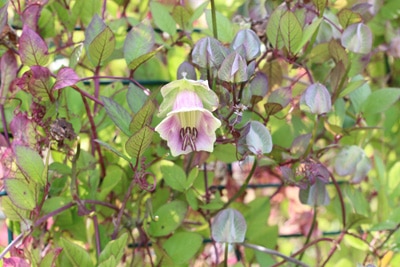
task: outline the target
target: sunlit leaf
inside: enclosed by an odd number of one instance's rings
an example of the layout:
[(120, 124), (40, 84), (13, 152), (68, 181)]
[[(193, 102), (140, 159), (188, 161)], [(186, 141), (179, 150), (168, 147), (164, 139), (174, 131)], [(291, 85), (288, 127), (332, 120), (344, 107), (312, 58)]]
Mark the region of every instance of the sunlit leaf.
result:
[(108, 242), (107, 244), (102, 251), (99, 257), (99, 262), (103, 262), (105, 261), (112, 256), (113, 256), (116, 262), (119, 262), (124, 254), (124, 250), (127, 244), (128, 238), (128, 234), (124, 232), (118, 239)]
[[(29, 214), (31, 213), (31, 209), (22, 209), (16, 206), (16, 205), (12, 199), (8, 196), (2, 196), (1, 201), (1, 206), (2, 210), (8, 219), (12, 221), (23, 221), (30, 218)], [(30, 206), (30, 204), (27, 205)]]
[(161, 236), (165, 236), (176, 230), (181, 224), (186, 214), (187, 210), (187, 204), (182, 201), (176, 200), (163, 205), (159, 209), (154, 212), (154, 216), (157, 216), (158, 220), (152, 220), (149, 225), (148, 232), (151, 236), (157, 237)]
[(89, 58), (94, 66), (100, 66), (104, 61), (108, 59), (114, 51), (115, 47), (115, 38), (114, 34), (111, 30), (101, 19), (98, 15), (95, 15), (89, 25), (85, 32), (85, 45)]
[(274, 10), (269, 19), (267, 24), (266, 33), (269, 41), (275, 49), (279, 49), (283, 47), (284, 43), (281, 33), (280, 26), (281, 28), (281, 19), (283, 15), (287, 10), (283, 7), (279, 7)]
[[(173, 235), (169, 238), (163, 243), (163, 247), (174, 263), (174, 264), (179, 265), (183, 264), (188, 263), (190, 259), (192, 259), (202, 246), (203, 240), (202, 236), (197, 233), (189, 232), (180, 232)], [(190, 246), (188, 246), (188, 241), (190, 241)]]
[(27, 178), (41, 185), (45, 185), (47, 174), (43, 172), (45, 168), (43, 160), (38, 153), (34, 150), (28, 147), (22, 146), (15, 146), (15, 153), (18, 166)]
[(8, 178), (4, 180), (4, 185), (9, 197), (14, 205), (21, 209), (26, 210), (33, 210), (36, 206), (36, 200), (35, 193), (32, 189), (32, 186), (29, 186), (25, 180), (13, 178)]
[(146, 126), (142, 128), (137, 132), (129, 138), (125, 145), (126, 152), (133, 158), (140, 158), (141, 155), (145, 152), (146, 148), (150, 145), (154, 131), (150, 127)]
[(169, 12), (166, 6), (154, 1), (151, 1), (150, 6), (150, 11), (151, 11), (154, 22), (161, 30), (167, 33), (172, 36), (176, 34), (176, 23), (175, 21)]
[(362, 23), (359, 23), (351, 25), (345, 29), (342, 35), (341, 40), (342, 45), (352, 52), (357, 53), (366, 54), (371, 52), (372, 46), (372, 35), (371, 31), (368, 26)]
[(299, 21), (295, 15), (295, 14), (290, 11), (286, 11), (282, 16), (280, 22), (280, 30), (285, 46), (290, 52), (295, 53), (299, 48), (302, 41), (302, 36), (303, 34), (302, 27)]
[(322, 21), (322, 19), (321, 18), (314, 21), (304, 29), (301, 42), (300, 43), (297, 48), (292, 52), (297, 53), (304, 47), (304, 45), (312, 39), (312, 37), (319, 28), (320, 24)]
[(319, 13), (319, 16), (322, 17), (324, 13), (324, 11), (328, 1), (326, 0), (312, 0), (313, 3), (317, 9)]
[(228, 208), (221, 211), (215, 216), (212, 222), (211, 227), (211, 233), (212, 237), (216, 242), (227, 243), (240, 243), (244, 241), (247, 229), (247, 225), (245, 220), (242, 214), (238, 211), (232, 208)]
[(130, 124), (129, 127), (130, 132), (134, 133), (138, 131), (151, 122), (152, 117), (156, 109), (155, 105), (151, 99), (148, 99), (147, 101), (141, 109), (134, 115)]
[(160, 168), (162, 175), (163, 173), (163, 178), (166, 184), (173, 189), (182, 192), (186, 189), (186, 175), (184, 171), (180, 166), (173, 164), (171, 165), (162, 165)]
[(19, 40), (19, 53), (21, 60), (24, 65), (31, 66), (38, 65), (43, 66), (47, 64), (48, 60), (48, 50), (47, 45), (41, 37), (37, 33), (27, 26), (24, 26), (22, 34)]
[[(155, 43), (154, 38), (154, 34), (153, 30), (151, 26), (143, 23), (142, 23), (132, 28), (126, 37), (124, 44), (124, 57), (130, 69), (135, 69), (143, 62), (144, 62), (154, 55), (156, 53), (150, 53), (153, 49)], [(139, 64), (138, 58), (142, 58), (141, 59)], [(145, 57), (143, 56), (148, 55)]]
[[(216, 11), (216, 21), (217, 27), (218, 39), (223, 42), (231, 42), (233, 38), (234, 34), (234, 31), (232, 23), (227, 17), (220, 13), (220, 12)], [(205, 12), (207, 24), (209, 28), (209, 29), (213, 29), (213, 22), (211, 12), (208, 8)]]
[(350, 25), (356, 23), (360, 23), (362, 20), (362, 16), (361, 18), (360, 14), (353, 12), (352, 10), (348, 9), (344, 8), (346, 9), (342, 9), (337, 15), (340, 23), (343, 28), (347, 28)]
[(373, 114), (383, 112), (399, 100), (400, 96), (400, 88), (383, 88), (378, 90), (371, 93), (362, 105), (362, 106), (361, 110), (366, 114)]
[(102, 96), (101, 99), (102, 100), (104, 104), (104, 108), (105, 108), (108, 115), (113, 121), (119, 129), (120, 128), (127, 136), (131, 135), (131, 133), (129, 129), (129, 126), (131, 121), (131, 117), (127, 110), (112, 99), (107, 97)]
[(155, 56), (163, 47), (158, 47), (158, 48), (150, 52), (140, 56), (132, 60), (128, 66), (130, 69), (135, 70), (141, 65)]
[(88, 252), (82, 247), (77, 244), (70, 241), (64, 238), (60, 238), (60, 245), (62, 246), (63, 250), (66, 254), (72, 265), (77, 267), (80, 266), (85, 266), (90, 267), (94, 266), (90, 256)]

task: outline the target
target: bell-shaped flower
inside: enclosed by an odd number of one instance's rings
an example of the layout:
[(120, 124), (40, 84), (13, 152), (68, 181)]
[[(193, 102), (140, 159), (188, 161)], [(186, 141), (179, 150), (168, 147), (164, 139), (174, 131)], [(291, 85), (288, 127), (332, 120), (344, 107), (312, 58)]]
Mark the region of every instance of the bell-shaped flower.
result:
[(172, 156), (177, 156), (183, 154), (187, 154), (193, 151), (205, 151), (212, 152), (216, 138), (215, 130), (220, 127), (221, 123), (218, 119), (214, 117), (210, 110), (204, 108), (202, 99), (195, 91), (189, 90), (180, 90), (176, 96), (173, 104), (172, 109), (162, 121), (155, 129), (160, 134), (161, 138), (165, 139), (171, 151)]
[(199, 101), (202, 105), (201, 107), (210, 111), (214, 111), (218, 106), (219, 102), (218, 97), (209, 87), (206, 81), (200, 80), (196, 80), (184, 79), (173, 81), (167, 84), (161, 88), (161, 93), (163, 97), (163, 101), (160, 106), (158, 116), (163, 117), (173, 110), (177, 99), (178, 94), (184, 91), (194, 92)]

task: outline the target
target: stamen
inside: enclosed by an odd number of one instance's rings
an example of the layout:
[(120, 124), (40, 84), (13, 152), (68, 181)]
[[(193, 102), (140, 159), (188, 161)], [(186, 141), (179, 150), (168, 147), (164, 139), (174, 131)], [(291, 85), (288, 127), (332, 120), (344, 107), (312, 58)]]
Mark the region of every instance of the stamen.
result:
[(195, 127), (189, 128), (191, 127), (187, 127), (185, 128), (181, 128), (180, 131), (180, 136), (182, 140), (182, 145), (181, 149), (184, 151), (187, 149), (188, 145), (189, 145), (193, 152), (197, 150), (195, 143), (196, 140), (198, 135), (198, 131)]

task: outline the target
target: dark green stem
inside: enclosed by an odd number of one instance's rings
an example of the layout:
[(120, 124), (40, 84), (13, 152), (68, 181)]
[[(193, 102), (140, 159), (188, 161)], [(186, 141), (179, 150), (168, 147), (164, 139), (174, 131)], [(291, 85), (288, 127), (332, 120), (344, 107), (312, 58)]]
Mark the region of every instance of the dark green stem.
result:
[(209, 1), (211, 2), (211, 12), (212, 18), (213, 34), (215, 39), (218, 39), (217, 25), (216, 14), (215, 1), (213, 0)]

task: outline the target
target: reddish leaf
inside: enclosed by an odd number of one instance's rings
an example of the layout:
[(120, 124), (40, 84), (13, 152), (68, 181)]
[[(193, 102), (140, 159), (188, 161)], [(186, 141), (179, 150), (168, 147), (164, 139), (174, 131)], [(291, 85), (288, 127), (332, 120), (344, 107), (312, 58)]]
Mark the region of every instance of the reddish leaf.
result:
[(3, 261), (4, 267), (30, 267), (30, 264), (26, 262), (26, 260), (22, 258), (16, 257), (12, 257), (8, 258), (4, 258), (4, 263)]
[(37, 33), (27, 26), (25, 25), (23, 28), (23, 32), (19, 40), (19, 46), (20, 50), (19, 50), (22, 63), (29, 66), (40, 65), (42, 66), (48, 63), (48, 49), (47, 45), (41, 37)]
[(18, 69), (16, 58), (14, 54), (11, 50), (9, 50), (1, 57), (0, 64), (1, 73), (0, 80), (1, 78), (0, 91), (0, 103), (4, 105), (5, 98), (9, 90), (10, 86), (10, 85), (15, 78), (17, 73)]
[(53, 90), (57, 90), (73, 85), (75, 85), (80, 79), (73, 69), (67, 67), (63, 67), (65, 68), (60, 69), (57, 75), (56, 81), (52, 88)]
[(28, 26), (32, 29), (36, 31), (38, 30), (38, 22), (42, 8), (42, 5), (39, 3), (35, 3), (28, 5), (23, 12), (21, 18), (23, 22), (23, 24)]
[(7, 10), (8, 8), (8, 0), (0, 9), (0, 32), (3, 32), (3, 29), (6, 24), (7, 24), (8, 14)]

